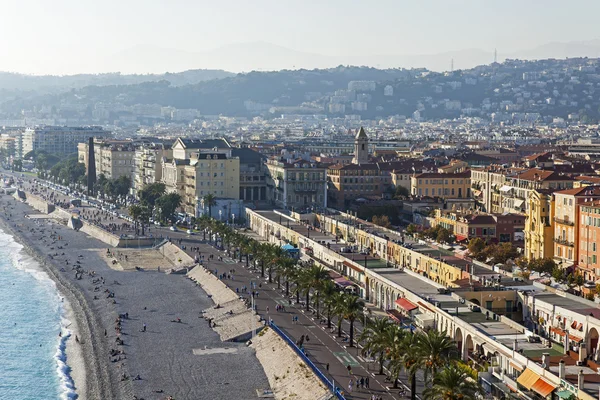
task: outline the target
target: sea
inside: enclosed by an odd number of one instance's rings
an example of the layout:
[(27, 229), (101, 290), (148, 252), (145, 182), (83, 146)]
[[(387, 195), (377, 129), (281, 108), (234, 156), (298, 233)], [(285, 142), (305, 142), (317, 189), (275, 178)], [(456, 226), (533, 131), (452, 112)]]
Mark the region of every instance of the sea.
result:
[(12, 236), (0, 230), (0, 399), (23, 400), (34, 400), (57, 399), (72, 400), (77, 398), (66, 358), (66, 341), (70, 340), (69, 321), (66, 316), (68, 305), (58, 291), (54, 283), (41, 268), (36, 260), (26, 254)]

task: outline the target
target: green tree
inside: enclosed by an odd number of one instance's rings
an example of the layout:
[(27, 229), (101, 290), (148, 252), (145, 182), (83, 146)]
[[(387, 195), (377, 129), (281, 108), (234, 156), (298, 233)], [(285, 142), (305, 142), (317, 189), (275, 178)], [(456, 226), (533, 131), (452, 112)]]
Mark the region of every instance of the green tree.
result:
[(390, 374), (393, 379), (393, 387), (398, 389), (398, 377), (401, 372), (405, 371), (409, 378), (411, 394), (411, 399), (416, 400), (416, 375), (419, 369), (418, 359), (419, 361), (418, 335), (404, 332), (397, 326), (396, 339), (389, 351), (389, 366)]
[(394, 325), (388, 317), (382, 317), (381, 318), (369, 319), (363, 331), (357, 340), (364, 344), (363, 348), (361, 352), (363, 355), (370, 353), (376, 355), (377, 361), (379, 364), (379, 374), (382, 375), (387, 351), (392, 346), (395, 339), (395, 335), (390, 335), (391, 329), (389, 328)]
[(454, 365), (448, 365), (434, 376), (431, 387), (426, 388), (423, 394), (424, 398), (435, 400), (476, 400), (480, 391), (478, 384), (463, 370)]
[(438, 243), (450, 243), (452, 238), (452, 233), (447, 229), (443, 227), (439, 229), (435, 239)]
[(209, 193), (203, 197), (204, 204), (207, 208), (208, 206), (209, 213), (209, 215), (212, 219), (212, 207), (217, 205), (217, 201), (216, 197), (212, 194)]
[(458, 360), (459, 356), (458, 349), (455, 342), (451, 339), (443, 332), (432, 329), (423, 334), (419, 335), (418, 348), (418, 362), (419, 366), (425, 373), (425, 381), (435, 376), (438, 370), (450, 363)]
[(473, 258), (474, 258), (480, 261), (485, 261), (485, 259), (481, 259), (485, 249), (486, 245), (483, 239), (479, 238), (473, 238), (469, 241), (468, 248), (469, 252)]
[(405, 187), (398, 185), (396, 188), (395, 195), (394, 197), (398, 199), (403, 199), (409, 197), (410, 194), (408, 189)]
[(126, 207), (127, 203), (126, 199), (131, 187), (131, 179), (127, 176), (121, 176), (115, 179), (113, 183), (114, 187), (114, 192), (117, 197), (121, 197), (123, 200)]
[(134, 221), (134, 228), (137, 232), (137, 228), (138, 222), (142, 214), (142, 206), (136, 205), (131, 205), (128, 210), (128, 212), (131, 217)]
[(309, 311), (310, 298), (310, 294), (311, 290), (315, 289), (314, 300), (315, 308), (317, 312), (317, 318), (319, 318), (319, 291), (324, 281), (329, 278), (329, 273), (321, 266), (314, 265), (304, 270), (301, 279), (301, 285), (306, 297), (306, 311)]
[(372, 222), (376, 225), (386, 228), (390, 228), (391, 224), (387, 215), (383, 215), (379, 216), (380, 215), (376, 215), (372, 217)]
[(364, 307), (364, 301), (357, 296), (349, 293), (344, 293), (342, 309), (344, 319), (349, 321), (350, 325), (349, 340), (349, 347), (354, 347), (354, 323), (356, 319), (362, 316)]
[(181, 205), (182, 200), (181, 196), (177, 193), (169, 193), (162, 196), (157, 199), (155, 205), (159, 208), (160, 212), (160, 216), (163, 222), (169, 219), (173, 218), (173, 215), (178, 207)]
[(166, 187), (164, 183), (158, 182), (146, 185), (138, 192), (138, 196), (142, 205), (145, 205), (153, 209), (157, 200), (166, 193)]
[(406, 230), (407, 233), (410, 234), (414, 234), (418, 232), (418, 230), (417, 225), (410, 223), (412, 224), (409, 224)]
[(325, 312), (327, 319), (327, 323), (328, 329), (331, 329), (331, 319), (334, 313), (335, 305), (335, 297), (338, 292), (336, 285), (333, 281), (328, 279), (324, 281), (321, 288), (321, 292), (325, 308)]

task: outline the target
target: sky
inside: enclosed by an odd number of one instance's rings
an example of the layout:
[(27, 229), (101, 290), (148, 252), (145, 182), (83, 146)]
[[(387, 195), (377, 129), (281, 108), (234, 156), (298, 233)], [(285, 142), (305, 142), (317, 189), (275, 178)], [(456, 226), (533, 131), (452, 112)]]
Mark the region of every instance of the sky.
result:
[[(423, 0), (213, 0), (1, 0), (0, 17), (0, 70), (38, 74), (71, 74), (81, 72), (101, 72), (119, 67), (116, 54), (121, 55), (141, 46), (199, 52), (237, 43), (265, 42), (299, 51), (333, 56), (352, 55), (425, 54), (441, 53), (449, 50), (480, 49), (493, 52), (496, 47), (499, 53), (525, 49), (548, 43), (600, 39), (596, 19), (600, 12), (600, 1), (576, 0)], [(131, 65), (123, 65), (123, 70), (131, 69)]]

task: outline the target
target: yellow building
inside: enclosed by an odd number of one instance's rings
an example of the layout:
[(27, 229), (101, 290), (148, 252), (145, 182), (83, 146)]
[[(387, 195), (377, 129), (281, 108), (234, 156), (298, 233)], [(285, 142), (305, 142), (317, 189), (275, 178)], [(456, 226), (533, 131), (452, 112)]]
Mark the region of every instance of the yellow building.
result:
[(411, 181), (411, 193), (413, 196), (426, 197), (454, 198), (471, 198), (471, 192), (470, 183), (471, 171), (456, 173), (423, 173), (412, 176)]
[(553, 230), (554, 208), (552, 192), (550, 190), (538, 189), (531, 191), (528, 195), (528, 214), (527, 212), (524, 231), (525, 243), (525, 255), (528, 260), (542, 258), (554, 258), (554, 253)]

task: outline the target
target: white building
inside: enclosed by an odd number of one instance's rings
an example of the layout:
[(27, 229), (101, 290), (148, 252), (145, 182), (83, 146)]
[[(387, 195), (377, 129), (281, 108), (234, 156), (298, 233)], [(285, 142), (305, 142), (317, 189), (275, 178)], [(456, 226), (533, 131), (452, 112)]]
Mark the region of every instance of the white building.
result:
[(59, 156), (64, 156), (78, 152), (78, 143), (87, 142), (90, 137), (98, 139), (110, 138), (111, 132), (105, 130), (101, 127), (95, 126), (73, 127), (49, 126), (42, 126), (33, 128), (27, 128), (22, 136), (22, 156), (31, 151), (46, 151), (47, 153)]

